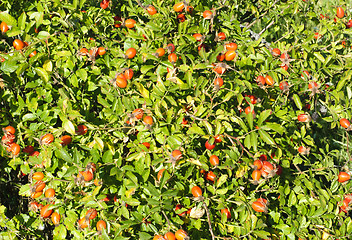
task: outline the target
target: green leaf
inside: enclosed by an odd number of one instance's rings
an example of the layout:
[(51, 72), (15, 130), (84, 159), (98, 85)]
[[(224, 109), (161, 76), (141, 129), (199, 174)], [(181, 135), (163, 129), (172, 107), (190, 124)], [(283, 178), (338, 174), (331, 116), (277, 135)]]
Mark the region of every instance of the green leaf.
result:
[(70, 120), (66, 120), (63, 122), (63, 126), (65, 130), (66, 131), (72, 135), (76, 134), (75, 133), (75, 128), (73, 124)]
[(65, 148), (59, 148), (61, 149), (56, 149), (55, 154), (57, 158), (62, 159), (67, 162), (72, 163), (73, 161), (71, 157), (67, 151), (66, 152)]
[(140, 70), (142, 74), (144, 74), (148, 72), (150, 70), (156, 66), (152, 65), (144, 65), (140, 68), (142, 69)]
[(46, 60), (43, 65), (43, 68), (48, 72), (52, 72), (53, 67), (53, 63), (49, 60)]
[(3, 72), (10, 73), (14, 72), (19, 67), (16, 61), (5, 61), (1, 66), (1, 68), (0, 68)]
[(23, 63), (19, 65), (16, 71), (16, 75), (19, 77), (29, 66), (29, 64), (27, 63)]
[(83, 80), (85, 80), (83, 81), (87, 80), (88, 75), (86, 70), (84, 69), (78, 69), (76, 72), (77, 77), (78, 77)]
[(80, 0), (79, 5), (79, 6), (81, 9), (84, 5), (86, 1), (87, 0)]
[(256, 153), (257, 149), (257, 140), (258, 136), (256, 132), (251, 132), (250, 134), (251, 144), (253, 148), (253, 152), (254, 150)]
[(19, 190), (19, 193), (18, 194), (22, 196), (30, 196), (30, 186), (28, 185), (22, 185)]
[(123, 198), (126, 203), (131, 206), (136, 206), (140, 205), (140, 201), (136, 200), (138, 199), (132, 198)]
[(285, 132), (285, 128), (280, 125), (277, 123), (268, 123), (270, 122), (266, 123), (266, 125), (262, 126), (261, 125), (261, 129), (266, 130), (273, 130), (280, 134), (281, 135)]
[(26, 18), (26, 14), (24, 11), (20, 16), (18, 20), (18, 27), (22, 30), (26, 29), (25, 28)]
[(179, 148), (182, 144), (182, 140), (181, 138), (174, 135), (170, 136), (169, 136), (167, 140), (168, 143), (172, 149), (174, 149)]
[(248, 123), (251, 130), (253, 129), (253, 114), (251, 113), (247, 114), (246, 113), (246, 118)]
[(198, 134), (202, 136), (206, 135), (204, 131), (199, 127), (195, 124), (193, 124), (192, 127), (191, 126), (187, 132), (187, 134)]
[(350, 80), (351, 78), (351, 71), (348, 71), (344, 77), (339, 81), (336, 87), (336, 91), (340, 91), (345, 85), (347, 80)]
[(13, 36), (21, 35), (23, 31), (21, 29), (14, 27), (12, 29), (7, 31), (7, 33), (6, 33), (8, 37), (15, 37)]
[(215, 133), (214, 134), (215, 136), (220, 134), (222, 129), (222, 125), (221, 125), (220, 121), (216, 121)]
[(244, 142), (244, 146), (248, 149), (250, 149), (252, 145), (251, 144), (251, 138), (249, 133), (245, 138)]
[(27, 114), (25, 114), (22, 118), (23, 121), (32, 121), (36, 119), (37, 118), (35, 114), (29, 113)]
[(152, 236), (145, 232), (138, 232), (139, 238), (139, 239), (143, 240), (147, 240), (152, 239)]
[[(45, 31), (40, 31), (37, 36), (39, 40), (40, 39), (47, 39), (50, 35), (51, 34)], [(70, 55), (70, 52), (69, 53)]]
[(290, 233), (291, 233), (291, 227), (285, 224), (280, 224), (275, 227), (278, 229), (279, 229), (286, 235)]
[(269, 109), (267, 110), (263, 110), (265, 111), (261, 112), (257, 122), (258, 126), (261, 126), (264, 121), (270, 116), (271, 112), (271, 110)]
[(296, 94), (294, 94), (293, 97), (294, 102), (298, 109), (302, 110), (302, 104), (300, 99), (298, 95)]
[(35, 70), (38, 75), (43, 79), (45, 83), (48, 83), (50, 78), (50, 77), (47, 71), (44, 69), (40, 67), (36, 67)]
[(9, 14), (10, 13), (3, 11), (5, 12), (0, 12), (0, 20), (6, 23), (8, 24), (6, 25), (15, 26), (17, 25), (17, 23), (16, 19)]
[(54, 231), (53, 232), (53, 238), (54, 240), (59, 239), (57, 240), (66, 239), (67, 233), (66, 227), (62, 224), (58, 225), (60, 226), (55, 227)]
[(221, 175), (216, 184), (216, 188), (218, 188), (224, 184), (227, 180), (228, 179), (228, 175), (224, 174), (222, 175)]
[(208, 121), (203, 121), (202, 120), (203, 124), (207, 130), (209, 135), (213, 135), (212, 134), (213, 129), (211, 125)]
[(252, 232), (254, 233), (253, 234), (259, 237), (259, 238), (266, 239), (267, 239), (270, 234), (270, 233), (267, 232), (262, 230), (256, 230)]
[(103, 154), (102, 161), (105, 163), (112, 163), (113, 161), (113, 156), (111, 151), (109, 150), (108, 150)]
[(325, 58), (318, 52), (314, 52), (314, 56), (317, 57), (323, 64), (325, 62)]
[(239, 124), (245, 132), (248, 132), (248, 128), (244, 122), (240, 117), (235, 117), (234, 116), (233, 121)]
[(261, 129), (259, 129), (259, 133), (262, 140), (268, 144), (273, 145), (275, 144), (275, 142), (267, 132)]
[(143, 85), (139, 83), (135, 83), (135, 86), (136, 84), (138, 90), (143, 97), (148, 99), (149, 97), (149, 92)]

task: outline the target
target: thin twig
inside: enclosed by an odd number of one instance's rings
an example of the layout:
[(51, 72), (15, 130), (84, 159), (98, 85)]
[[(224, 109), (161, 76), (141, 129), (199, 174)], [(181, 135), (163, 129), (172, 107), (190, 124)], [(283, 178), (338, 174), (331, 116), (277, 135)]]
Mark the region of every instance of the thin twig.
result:
[[(304, 170), (306, 171), (301, 171), (298, 173), (292, 173), (295, 174), (305, 174), (306, 172), (313, 171), (321, 171), (326, 169), (326, 167), (323, 167), (316, 169)], [(300, 170), (299, 167), (298, 170)], [(297, 169), (297, 166), (296, 167)]]
[(139, 0), (136, 0), (138, 5), (142, 8), (145, 9), (145, 8)]
[(349, 150), (349, 138), (347, 130), (346, 132), (346, 136), (347, 142), (346, 140), (347, 148), (347, 152), (349, 160), (350, 161), (352, 161), (351, 156)]
[(72, 181), (61, 179), (57, 179), (55, 178), (52, 180), (57, 181), (66, 182), (70, 182)]
[(274, 189), (274, 187), (272, 187), (268, 189), (263, 189), (257, 190), (254, 192), (263, 192), (267, 191), (268, 192)]
[(274, 44), (275, 44), (280, 41), (287, 36), (292, 34), (294, 32), (292, 31), (289, 32), (274, 42)]
[(208, 223), (209, 225), (209, 230), (211, 234), (212, 238), (212, 240), (215, 240), (215, 235), (214, 235), (211, 223), (210, 216), (208, 209), (204, 201), (203, 200), (203, 205), (206, 211)]
[(272, 26), (275, 22), (273, 19), (258, 35), (261, 36), (266, 30)]
[(300, 168), (295, 164), (294, 163), (295, 168), (299, 171), (300, 174), (307, 174), (303, 172), (302, 172)]
[(163, 209), (162, 212), (168, 223), (168, 229), (170, 232), (171, 228), (171, 224), (167, 216), (164, 211)]
[(226, 133), (225, 132), (225, 136), (227, 136), (232, 144), (235, 145), (231, 138), (235, 139), (237, 141), (238, 145), (240, 145), (243, 151), (244, 150), (250, 157), (254, 158), (254, 157), (242, 144), (239, 140), (238, 138), (231, 136)]
[(264, 16), (269, 12), (269, 10), (273, 8), (273, 6), (280, 0), (276, 0), (265, 13), (264, 13), (257, 18), (250, 24), (246, 27), (248, 29), (252, 26)]
[(202, 121), (206, 121), (206, 119), (204, 119), (197, 117), (194, 115), (187, 112), (186, 111), (186, 115), (196, 120)]

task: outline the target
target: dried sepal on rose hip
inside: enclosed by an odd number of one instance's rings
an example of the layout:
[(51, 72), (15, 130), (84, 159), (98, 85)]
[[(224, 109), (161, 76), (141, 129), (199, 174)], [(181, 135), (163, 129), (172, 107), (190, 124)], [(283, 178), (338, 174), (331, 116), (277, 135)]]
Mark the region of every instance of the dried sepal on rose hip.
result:
[(89, 162), (86, 167), (86, 171), (91, 171), (89, 172), (94, 173), (96, 170), (96, 164), (92, 162)]
[(253, 170), (253, 172), (251, 174), (252, 179), (249, 180), (252, 184), (257, 185), (264, 181), (265, 181), (265, 179), (261, 179), (262, 173), (262, 171), (257, 169), (255, 170)]
[(146, 127), (149, 131), (150, 130), (153, 124), (153, 118), (150, 116), (145, 116), (143, 119), (143, 123)]
[(189, 212), (191, 218), (197, 219), (202, 218), (205, 212), (205, 209), (204, 208), (194, 207), (193, 207), (190, 212), (190, 214)]
[(310, 151), (310, 147), (307, 147), (301, 146), (298, 148), (298, 152), (303, 155), (309, 155)]
[(200, 187), (199, 186), (196, 186), (192, 187), (191, 191), (195, 201), (202, 201), (204, 198), (202, 194), (202, 191)]
[(263, 161), (262, 164), (263, 164), (261, 170), (260, 168), (261, 174), (261, 176), (265, 178), (265, 179), (274, 177), (275, 176), (277, 171), (276, 170), (276, 165), (274, 165), (267, 161)]
[(312, 120), (311, 116), (307, 113), (303, 114), (299, 114), (297, 117), (297, 119), (299, 122), (303, 122), (306, 123), (311, 121)]

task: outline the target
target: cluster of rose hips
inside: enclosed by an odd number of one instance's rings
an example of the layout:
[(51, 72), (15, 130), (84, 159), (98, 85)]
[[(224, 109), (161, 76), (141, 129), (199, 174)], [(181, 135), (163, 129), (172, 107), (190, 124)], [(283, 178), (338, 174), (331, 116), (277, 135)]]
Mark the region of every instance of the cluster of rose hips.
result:
[(46, 186), (46, 182), (42, 181), (45, 177), (43, 172), (36, 172), (32, 174), (31, 173), (30, 178), (32, 183), (33, 183), (30, 189), (31, 193), (31, 197), (33, 200), (30, 201), (29, 205), (29, 209), (35, 212), (40, 211), (40, 215), (43, 220), (49, 219), (51, 216), (51, 220), (54, 225), (57, 226), (59, 225), (61, 219), (61, 215), (57, 212), (54, 212), (51, 206), (54, 202), (55, 195), (56, 191), (52, 188), (47, 188), (44, 193), (45, 197), (40, 200), (47, 202), (46, 203), (45, 207), (42, 203), (39, 203), (35, 200), (34, 199), (38, 199), (43, 194), (43, 190), (44, 190)]
[(94, 47), (89, 50), (89, 52), (87, 48), (83, 47), (84, 48), (81, 48), (78, 54), (78, 55), (83, 56), (88, 56), (91, 61), (94, 61), (96, 57), (104, 55), (106, 53), (106, 49), (103, 47)]
[[(153, 123), (153, 118), (150, 116), (144, 116), (144, 112), (143, 109), (140, 108), (136, 109), (128, 114), (126, 122), (125, 122), (127, 126), (132, 125), (130, 126), (135, 126), (136, 121), (141, 120), (143, 117), (143, 124), (149, 129), (152, 127)], [(147, 149), (148, 148), (151, 146), (148, 147), (148, 145), (146, 145)]]
[[(78, 220), (78, 227), (80, 230), (85, 228), (89, 227), (90, 223), (90, 221), (96, 218), (97, 216), (97, 210), (93, 208), (88, 210), (87, 211), (84, 217)], [(102, 230), (107, 228), (107, 225), (105, 221), (103, 220), (99, 220), (96, 224), (96, 228), (98, 232), (98, 234), (100, 234)]]
[(155, 235), (153, 239), (154, 240), (185, 240), (189, 240), (190, 238), (185, 230), (181, 229), (180, 229), (175, 232), (176, 233), (171, 232), (167, 232), (164, 236), (159, 234)]
[(4, 134), (1, 140), (1, 142), (2, 144), (11, 155), (13, 157), (17, 156), (20, 152), (21, 148), (20, 147), (17, 143), (14, 142), (16, 137), (15, 136), (15, 132), (16, 132), (15, 128), (11, 126), (8, 126), (4, 128), (3, 129)]

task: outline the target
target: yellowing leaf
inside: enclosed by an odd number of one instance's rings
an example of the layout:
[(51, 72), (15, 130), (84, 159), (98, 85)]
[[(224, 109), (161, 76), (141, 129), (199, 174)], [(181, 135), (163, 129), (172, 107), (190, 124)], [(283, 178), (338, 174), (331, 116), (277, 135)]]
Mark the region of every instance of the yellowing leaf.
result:
[(326, 232), (324, 231), (322, 231), (322, 240), (324, 240), (328, 239), (330, 235)]
[(224, 174), (226, 175), (221, 175), (217, 182), (217, 183), (216, 187), (219, 188), (222, 184), (226, 182), (228, 178), (228, 175)]
[(149, 98), (149, 91), (145, 88), (144, 87), (142, 84), (138, 83), (136, 83), (137, 88), (141, 95), (145, 98)]
[(192, 158), (188, 160), (193, 164), (200, 166), (202, 166), (201, 162), (198, 160)]
[(50, 77), (48, 73), (45, 69), (40, 67), (36, 67), (35, 70), (38, 75), (47, 83), (49, 81)]
[(44, 69), (48, 72), (52, 72), (53, 66), (52, 62), (50, 60), (46, 60), (44, 64), (43, 65), (43, 69)]
[(136, 188), (132, 188), (128, 190), (125, 192), (126, 197), (129, 198), (135, 193)]
[(102, 186), (97, 186), (93, 191), (92, 196), (94, 196), (98, 195), (99, 192)]
[(240, 166), (238, 170), (236, 172), (236, 178), (240, 178), (244, 176), (243, 175), (248, 171), (248, 166)]
[(96, 136), (97, 137), (94, 137), (96, 143), (101, 150), (105, 149), (104, 148), (104, 143), (101, 138), (100, 138)]
[(73, 124), (70, 120), (66, 120), (63, 122), (63, 126), (65, 130), (66, 131), (72, 135), (76, 134), (75, 133), (75, 128)]

